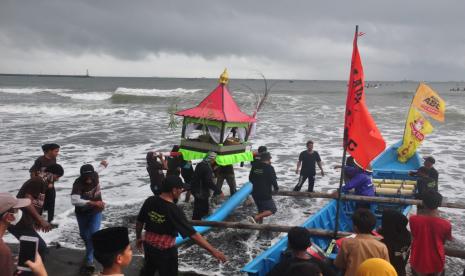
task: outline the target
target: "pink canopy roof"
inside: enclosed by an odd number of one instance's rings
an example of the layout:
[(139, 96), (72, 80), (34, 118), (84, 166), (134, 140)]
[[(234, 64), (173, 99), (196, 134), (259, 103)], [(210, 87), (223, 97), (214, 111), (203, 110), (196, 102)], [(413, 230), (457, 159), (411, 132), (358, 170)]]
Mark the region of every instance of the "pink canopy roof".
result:
[(214, 90), (196, 107), (176, 112), (176, 115), (187, 117), (200, 118), (225, 122), (255, 122), (256, 120), (252, 117), (242, 112), (230, 94), (225, 84), (220, 83), (216, 89)]

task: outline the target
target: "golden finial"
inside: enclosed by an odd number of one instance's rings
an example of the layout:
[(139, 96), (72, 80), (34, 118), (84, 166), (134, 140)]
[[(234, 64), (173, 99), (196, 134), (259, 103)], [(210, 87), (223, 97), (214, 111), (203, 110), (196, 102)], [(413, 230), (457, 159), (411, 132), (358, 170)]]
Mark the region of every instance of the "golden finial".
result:
[(225, 68), (223, 73), (221, 75), (219, 81), (219, 83), (226, 85), (228, 83), (229, 79), (228, 73), (226, 68)]

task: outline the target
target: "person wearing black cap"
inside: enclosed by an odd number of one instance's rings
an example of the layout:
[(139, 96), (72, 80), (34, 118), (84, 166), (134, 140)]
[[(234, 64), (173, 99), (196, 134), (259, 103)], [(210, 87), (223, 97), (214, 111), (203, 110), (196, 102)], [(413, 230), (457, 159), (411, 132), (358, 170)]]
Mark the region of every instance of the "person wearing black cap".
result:
[(209, 206), (210, 190), (214, 190), (214, 196), (224, 197), (223, 193), (213, 181), (213, 171), (212, 167), (215, 163), (215, 159), (217, 154), (214, 152), (208, 152), (206, 156), (203, 161), (198, 164), (195, 169), (193, 178), (191, 182), (191, 192), (194, 197), (194, 208), (192, 218), (194, 220), (200, 220), (209, 213)]
[(38, 249), (39, 253), (43, 259), (47, 250), (47, 245), (37, 232), (35, 229), (46, 232), (51, 231), (52, 225), (43, 218), (42, 215), (45, 196), (46, 191), (49, 184), (58, 181), (60, 177), (65, 173), (63, 169), (58, 163), (47, 167), (44, 172), (37, 177), (33, 177), (24, 183), (17, 194), (17, 198), (28, 198), (31, 200), (32, 204), (26, 207), (22, 208), (24, 214), (18, 224), (12, 225), (8, 228), (9, 232), (19, 239), (22, 235), (33, 236), (39, 238), (39, 245)]
[[(438, 172), (434, 167), (435, 162), (435, 158), (431, 156), (428, 156), (424, 158), (424, 162), (422, 167), (418, 168), (425, 168), (427, 171), (428, 176), (436, 182), (436, 186), (438, 184), (438, 180), (439, 176)], [(412, 176), (417, 176), (418, 171), (412, 171), (408, 173)]]
[[(43, 144), (42, 148), (44, 155), (37, 158), (32, 166), (29, 171), (31, 173), (31, 177), (38, 176), (43, 173), (48, 166), (56, 164), (56, 159), (59, 153), (60, 148), (59, 144), (51, 143), (49, 144)], [(51, 183), (48, 188), (46, 192), (45, 200), (43, 209), (47, 212), (48, 216), (47, 217), (48, 222), (52, 222), (54, 217), (55, 204), (56, 192), (53, 183)]]
[(259, 146), (257, 150), (257, 152), (254, 152), (253, 161), (251, 161), (251, 166), (253, 167), (254, 164), (260, 161), (260, 155), (265, 152), (267, 152), (267, 147), (265, 146)]
[(256, 162), (252, 168), (249, 174), (249, 181), (253, 184), (252, 196), (256, 205), (258, 210), (258, 214), (253, 217), (248, 218), (253, 222), (263, 223), (263, 218), (270, 216), (276, 212), (277, 210), (276, 206), (272, 198), (272, 186), (275, 192), (279, 190), (277, 179), (275, 171), (271, 163), (271, 156), (269, 152), (263, 152), (260, 156), (260, 162)]
[(124, 275), (122, 272), (123, 268), (128, 266), (131, 262), (133, 253), (129, 242), (128, 231), (127, 227), (111, 227), (95, 232), (92, 236), (92, 243), (94, 250), (94, 258), (103, 266), (103, 270), (100, 275), (110, 276), (120, 276)]
[[(141, 208), (137, 218), (136, 227), (137, 247), (144, 250), (145, 257), (143, 270), (141, 272), (140, 276), (153, 276), (157, 270), (160, 276), (176, 276), (178, 271), (178, 253), (175, 244), (178, 233), (185, 237), (189, 237), (199, 245), (207, 250), (216, 258), (221, 261), (226, 261), (225, 255), (211, 245), (198, 233), (194, 229), (188, 222), (184, 213), (175, 203), (179, 198), (183, 190), (183, 182), (179, 176), (170, 175), (166, 177), (160, 196), (152, 196), (146, 199)], [(142, 236), (142, 229), (145, 229), (145, 235)]]
[[(81, 272), (92, 273), (95, 269), (93, 262), (93, 251), (91, 235), (100, 229), (102, 214), (105, 204), (102, 199), (98, 173), (96, 172), (91, 164), (86, 164), (80, 167), (80, 175), (74, 182), (71, 193), (71, 202), (75, 207), (75, 213), (79, 228), (80, 235), (84, 242), (86, 249), (86, 254), (85, 259), (81, 268)], [(105, 167), (109, 164), (104, 160), (100, 164)]]
[(307, 250), (312, 244), (310, 240), (311, 237), (309, 232), (303, 227), (293, 227), (288, 233), (288, 250), (284, 252), (281, 257), (280, 262), (276, 265), (273, 268), (267, 275), (269, 276), (288, 275), (292, 268), (302, 264), (308, 263), (314, 266), (316, 271), (322, 272), (324, 276), (337, 276), (336, 272), (332, 269), (330, 265), (319, 259), (310, 255)]

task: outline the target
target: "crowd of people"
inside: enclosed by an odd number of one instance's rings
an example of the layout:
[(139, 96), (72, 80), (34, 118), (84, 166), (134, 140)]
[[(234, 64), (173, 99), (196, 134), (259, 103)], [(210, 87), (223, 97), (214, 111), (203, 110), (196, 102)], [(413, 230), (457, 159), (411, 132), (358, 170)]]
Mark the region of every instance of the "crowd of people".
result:
[[(348, 275), (406, 275), (406, 266), (409, 261), (413, 275), (444, 275), (445, 254), (444, 241), (452, 239), (450, 222), (439, 216), (438, 208), (443, 198), (438, 192), (438, 173), (434, 168), (435, 158), (427, 157), (423, 167), (410, 174), (418, 176), (418, 196), (424, 203), (418, 214), (407, 219), (402, 213), (394, 210), (383, 211), (381, 228), (375, 231), (376, 219), (368, 204), (358, 203), (352, 216), (354, 235), (337, 241), (338, 253), (333, 264), (320, 256), (309, 254), (308, 248), (312, 246), (310, 234), (304, 227), (294, 227), (288, 234), (288, 250), (282, 254), (281, 260), (268, 275), (337, 275), (336, 268)], [(222, 263), (228, 260), (224, 254), (213, 246), (192, 227), (182, 209), (176, 205), (182, 193), (187, 191), (184, 201), (189, 202), (191, 195), (194, 199), (192, 215), (192, 220), (199, 220), (209, 214), (211, 196), (223, 198), (222, 186), (226, 179), (231, 196), (237, 191), (233, 165), (219, 166), (215, 163), (216, 152), (208, 152), (203, 160), (194, 167), (190, 161), (184, 161), (178, 152), (180, 147), (174, 146), (169, 156), (151, 151), (146, 156), (150, 187), (153, 194), (144, 201), (137, 217), (135, 229), (137, 249), (144, 252), (144, 264), (139, 275), (178, 275), (178, 254), (176, 243), (176, 236), (188, 237)], [(25, 262), (35, 275), (48, 275), (42, 261), (47, 258), (47, 245), (37, 231), (49, 232), (54, 226), (53, 222), (56, 192), (53, 184), (64, 175), (64, 170), (57, 162), (60, 146), (56, 144), (46, 144), (42, 147), (44, 155), (38, 158), (30, 169), (31, 177), (20, 188), (16, 197), (6, 193), (0, 193), (0, 237), (7, 231), (19, 239), (22, 235), (38, 238), (38, 254), (34, 261)], [(116, 227), (100, 230), (103, 212), (105, 208), (100, 185), (99, 172), (108, 166), (108, 161), (102, 160), (96, 170), (90, 163), (81, 166), (79, 177), (74, 181), (70, 197), (71, 202), (74, 207), (80, 235), (85, 245), (85, 254), (80, 273), (86, 275), (95, 275), (94, 258), (103, 266), (100, 275), (121, 275), (123, 269), (131, 262), (132, 252), (126, 227)], [(253, 186), (252, 194), (257, 210), (256, 214), (247, 218), (251, 223), (263, 223), (263, 219), (277, 213), (277, 207), (272, 197), (273, 191), (279, 191), (276, 172), (271, 164), (272, 157), (266, 146), (261, 146), (256, 153), (250, 169), (249, 179)], [(313, 192), (317, 165), (323, 177), (324, 172), (320, 155), (313, 149), (314, 141), (308, 141), (306, 150), (299, 155), (296, 171), (300, 176), (294, 191), (299, 191), (308, 179), (308, 191)], [(371, 196), (375, 195), (369, 169), (360, 168), (350, 157), (343, 168), (346, 177), (342, 192), (354, 190), (356, 194)], [(14, 266), (10, 248), (0, 238), (0, 266), (5, 268), (4, 275), (14, 275)], [(47, 211), (47, 219), (42, 215)]]

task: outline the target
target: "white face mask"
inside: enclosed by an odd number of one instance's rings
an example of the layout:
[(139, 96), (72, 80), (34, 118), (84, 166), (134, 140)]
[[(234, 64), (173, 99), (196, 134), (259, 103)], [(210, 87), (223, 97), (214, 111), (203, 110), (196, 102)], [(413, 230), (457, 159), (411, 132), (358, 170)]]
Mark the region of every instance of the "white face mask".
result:
[(15, 225), (21, 220), (22, 216), (22, 214), (23, 214), (21, 209), (18, 209), (16, 213), (14, 213), (14, 219), (15, 217), (14, 221), (11, 221), (10, 223), (11, 225)]

